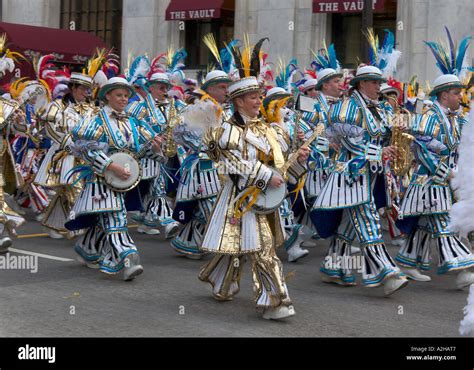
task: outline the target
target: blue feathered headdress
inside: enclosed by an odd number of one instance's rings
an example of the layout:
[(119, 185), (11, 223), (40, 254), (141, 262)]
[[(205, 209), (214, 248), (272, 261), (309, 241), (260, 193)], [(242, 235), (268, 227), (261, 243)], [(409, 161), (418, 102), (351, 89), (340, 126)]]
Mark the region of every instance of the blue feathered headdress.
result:
[(386, 29), (384, 31), (386, 34), (382, 45), (379, 45), (379, 40), (372, 29), (367, 29), (366, 35), (369, 45), (369, 64), (380, 69), (385, 77), (388, 78), (392, 77), (396, 70), (397, 62), (401, 55), (400, 51), (395, 49), (395, 36), (390, 30)]
[(147, 74), (149, 73), (151, 66), (150, 62), (147, 56), (141, 55), (135, 58), (132, 62), (129, 69), (128, 73), (126, 77), (130, 84), (135, 84), (143, 87), (147, 81)]
[(319, 49), (317, 54), (313, 53), (315, 59), (312, 61), (311, 66), (315, 71), (319, 71), (327, 68), (331, 68), (337, 71), (340, 69), (340, 64), (337, 57), (334, 44), (330, 44), (328, 48), (324, 42), (323, 44), (323, 48)]
[(286, 65), (280, 58), (278, 68), (280, 73), (276, 76), (275, 81), (276, 85), (284, 89), (289, 93), (293, 93), (293, 91), (298, 85), (292, 81), (294, 81), (294, 76), (299, 72), (303, 77), (303, 75), (297, 66), (297, 59), (293, 59)]
[(450, 33), (449, 29), (445, 26), (448, 40), (448, 46), (444, 45), (442, 42), (424, 41), (432, 52), (436, 60), (436, 64), (442, 74), (451, 74), (459, 76), (463, 70), (474, 70), (471, 68), (463, 67), (464, 59), (472, 37), (468, 36), (462, 39), (458, 47), (457, 43), (454, 43)]

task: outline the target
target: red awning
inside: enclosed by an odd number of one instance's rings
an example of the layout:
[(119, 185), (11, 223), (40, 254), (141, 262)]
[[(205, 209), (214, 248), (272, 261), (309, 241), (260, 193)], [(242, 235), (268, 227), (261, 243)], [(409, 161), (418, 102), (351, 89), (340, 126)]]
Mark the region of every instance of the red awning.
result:
[[(364, 0), (313, 0), (313, 13), (353, 13), (362, 12), (364, 5)], [(373, 10), (377, 12), (378, 11), (382, 11), (384, 8), (384, 0), (373, 0)]]
[[(92, 34), (85, 32), (67, 30), (0, 22), (0, 34), (5, 33), (7, 36), (8, 48), (13, 51), (17, 51), (21, 53), (31, 62), (34, 57), (40, 57), (47, 54), (54, 54), (57, 61), (67, 64), (84, 64), (94, 53), (97, 48), (106, 48), (107, 46), (100, 38)], [(34, 68), (32, 64), (25, 61), (20, 61), (17, 66), (19, 70), (15, 72), (13, 77), (10, 73), (6, 74), (0, 83), (5, 83), (20, 77), (26, 77), (35, 78)]]
[(86, 32), (74, 31), (59, 29), (0, 22), (0, 33), (6, 33), (10, 49), (21, 52), (31, 59), (34, 56), (43, 55), (53, 53), (58, 61), (69, 63), (82, 63), (93, 54), (97, 47), (102, 48), (108, 47), (100, 38), (92, 34)]
[(166, 10), (166, 20), (192, 20), (216, 18), (220, 18), (221, 10), (224, 0), (192, 0), (194, 1), (186, 0), (171, 0), (171, 1)]

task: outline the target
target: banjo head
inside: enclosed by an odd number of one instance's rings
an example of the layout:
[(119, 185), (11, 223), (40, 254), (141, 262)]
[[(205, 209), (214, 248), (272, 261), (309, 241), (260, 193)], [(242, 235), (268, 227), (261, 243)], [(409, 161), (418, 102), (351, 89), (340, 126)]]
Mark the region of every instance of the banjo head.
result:
[(279, 188), (268, 187), (264, 190), (262, 190), (258, 196), (256, 201), (253, 206), (256, 213), (261, 214), (268, 214), (273, 212), (278, 209), (283, 202), (287, 194), (287, 190), (286, 183), (283, 183)]
[(142, 174), (140, 165), (136, 158), (131, 153), (125, 152), (116, 152), (108, 156), (115, 163), (130, 170), (130, 176), (126, 181), (118, 177), (111, 171), (107, 170), (104, 175), (104, 179), (106, 184), (115, 191), (120, 192), (125, 192), (130, 190), (134, 188), (139, 182), (141, 178)]

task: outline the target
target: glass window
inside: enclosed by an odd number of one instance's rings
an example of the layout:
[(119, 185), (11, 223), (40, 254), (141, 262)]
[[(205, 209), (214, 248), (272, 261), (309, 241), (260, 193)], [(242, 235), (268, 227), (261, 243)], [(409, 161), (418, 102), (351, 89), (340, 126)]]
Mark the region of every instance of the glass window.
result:
[(214, 61), (206, 46), (203, 44), (202, 40), (205, 35), (211, 32), (214, 34), (218, 47), (220, 48), (224, 47), (224, 43), (228, 43), (233, 39), (234, 29), (235, 0), (225, 0), (221, 12), (221, 17), (217, 19), (201, 20), (190, 20), (185, 22), (185, 33), (184, 46), (188, 54), (185, 64), (187, 69), (201, 69), (205, 70), (208, 64)]
[(61, 0), (61, 28), (89, 32), (102, 38), (110, 47), (114, 47), (117, 53), (120, 54), (122, 26), (122, 12), (123, 4), (122, 0), (103, 0), (99, 1), (93, 0)]
[[(366, 62), (362, 56), (362, 40), (361, 36), (362, 26), (362, 13), (335, 13), (331, 15), (332, 41), (335, 45), (338, 58), (343, 68), (356, 68), (359, 63)], [(395, 33), (396, 31), (396, 18), (397, 0), (385, 0), (383, 11), (373, 13), (373, 27), (381, 43), (385, 36), (384, 29), (388, 29)]]

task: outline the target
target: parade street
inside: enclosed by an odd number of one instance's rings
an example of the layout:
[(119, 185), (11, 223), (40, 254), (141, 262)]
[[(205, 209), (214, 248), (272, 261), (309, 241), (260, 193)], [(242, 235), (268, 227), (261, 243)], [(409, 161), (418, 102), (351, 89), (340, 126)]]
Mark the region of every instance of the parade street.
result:
[[(285, 321), (269, 323), (255, 312), (251, 287), (251, 273), (249, 263), (244, 267), (241, 292), (230, 302), (218, 302), (213, 299), (206, 285), (197, 279), (198, 272), (204, 261), (191, 260), (178, 256), (167, 242), (156, 236), (138, 234), (135, 227), (131, 225), (131, 233), (141, 254), (144, 273), (132, 282), (123, 282), (119, 276), (112, 277), (80, 265), (75, 259), (74, 240), (53, 240), (45, 236), (37, 221), (30, 221), (19, 229), (20, 238), (15, 240), (10, 258), (32, 252), (40, 254), (36, 273), (29, 270), (7, 269), (8, 265), (3, 265), (0, 293), (0, 337), (30, 336), (89, 337), (99, 336), (150, 337), (172, 336), (207, 337), (222, 336), (265, 337), (269, 336), (354, 337), (368, 336), (383, 337), (447, 337), (458, 336), (459, 323), (463, 316), (462, 309), (466, 305), (467, 291), (454, 290), (455, 276), (437, 276), (433, 270), (429, 273), (433, 280), (427, 283), (411, 282), (407, 287), (388, 298), (383, 297), (382, 288), (342, 287), (323, 283), (318, 272), (319, 265), (326, 251), (327, 242), (320, 242), (319, 246), (310, 249), (309, 256), (295, 263), (286, 263), (286, 253), (281, 248), (278, 253), (284, 264), (289, 290), (297, 314)], [(397, 251), (396, 247), (387, 246), (393, 257)]]

